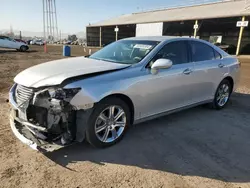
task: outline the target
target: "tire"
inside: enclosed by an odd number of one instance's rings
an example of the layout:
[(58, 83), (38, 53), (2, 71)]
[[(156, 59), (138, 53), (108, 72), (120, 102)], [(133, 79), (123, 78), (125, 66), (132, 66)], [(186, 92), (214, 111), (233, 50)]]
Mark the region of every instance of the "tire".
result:
[[(122, 139), (126, 132), (130, 124), (131, 120), (131, 114), (130, 110), (128, 106), (124, 101), (120, 99), (115, 97), (111, 97), (103, 100), (95, 105), (92, 113), (89, 118), (87, 127), (86, 132), (86, 138), (89, 143), (93, 146), (99, 148), (103, 148), (111, 146), (117, 143)], [(109, 111), (112, 106), (114, 116), (113, 120), (108, 118), (110, 111)], [(114, 117), (118, 117), (118, 114), (124, 114), (117, 119)], [(102, 127), (107, 127), (105, 128), (102, 131)], [(107, 136), (105, 141), (105, 135), (107, 135)], [(100, 119), (100, 117), (101, 113), (102, 115)], [(118, 121), (120, 125), (118, 126)]]
[(27, 51), (28, 49), (28, 47), (23, 45), (20, 47), (20, 51), (23, 52)]
[[(219, 110), (224, 108), (227, 104), (230, 99), (230, 98), (232, 91), (232, 87), (233, 87), (229, 80), (225, 79), (219, 84), (219, 85), (216, 91), (213, 102), (212, 103), (212, 107), (215, 109)], [(219, 93), (224, 93), (225, 98), (223, 100), (221, 96), (219, 100), (219, 95), (222, 95)]]

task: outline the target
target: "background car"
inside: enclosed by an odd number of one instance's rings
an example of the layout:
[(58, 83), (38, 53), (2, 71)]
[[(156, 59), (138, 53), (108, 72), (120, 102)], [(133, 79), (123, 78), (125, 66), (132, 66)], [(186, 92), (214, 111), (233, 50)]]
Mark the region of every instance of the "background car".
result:
[(31, 41), (30, 44), (33, 45), (41, 45), (39, 46), (44, 45), (44, 41), (43, 41), (40, 39), (35, 39)]
[(28, 40), (26, 42), (29, 46), (32, 40)]
[(23, 52), (28, 50), (29, 48), (27, 44), (26, 43), (17, 41), (9, 37), (5, 36), (0, 36), (0, 47), (5, 48), (15, 49), (19, 51), (22, 51)]
[(72, 41), (68, 40), (69, 41), (64, 41), (63, 44), (70, 45), (71, 45)]

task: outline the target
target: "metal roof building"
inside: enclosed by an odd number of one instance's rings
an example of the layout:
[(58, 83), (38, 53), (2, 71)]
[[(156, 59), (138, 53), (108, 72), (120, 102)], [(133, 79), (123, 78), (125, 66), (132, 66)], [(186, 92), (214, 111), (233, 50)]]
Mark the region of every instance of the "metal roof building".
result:
[[(118, 17), (87, 26), (87, 42), (88, 46), (102, 46), (110, 43), (118, 39), (129, 37), (150, 35), (153, 36), (165, 35), (178, 36), (198, 36), (205, 40), (209, 40), (209, 37), (214, 36), (222, 36), (222, 41), (233, 45), (237, 46), (239, 36), (240, 28), (235, 26), (237, 22), (245, 19), (248, 20), (248, 16), (250, 16), (250, 1), (246, 0), (228, 0), (226, 1), (222, 1), (211, 3), (195, 5), (183, 7), (177, 7), (134, 13)], [(250, 35), (248, 27), (246, 27), (243, 36), (243, 42), (245, 45), (249, 43), (248, 39)]]

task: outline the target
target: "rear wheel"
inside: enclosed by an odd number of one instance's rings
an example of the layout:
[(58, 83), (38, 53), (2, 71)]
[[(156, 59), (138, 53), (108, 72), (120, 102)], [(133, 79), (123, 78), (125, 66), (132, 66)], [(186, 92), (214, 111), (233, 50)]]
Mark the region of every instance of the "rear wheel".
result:
[(93, 111), (89, 119), (89, 120), (86, 132), (86, 137), (88, 142), (92, 145), (96, 147), (107, 147), (115, 144), (121, 140), (125, 133), (130, 123), (131, 115), (129, 108), (125, 102), (118, 98), (112, 97), (113, 98), (108, 98), (102, 101), (95, 106)]
[(226, 79), (222, 81), (218, 87), (215, 95), (214, 100), (212, 104), (213, 108), (217, 109), (221, 109), (225, 107), (229, 100), (232, 92), (232, 87), (233, 87), (230, 82)]

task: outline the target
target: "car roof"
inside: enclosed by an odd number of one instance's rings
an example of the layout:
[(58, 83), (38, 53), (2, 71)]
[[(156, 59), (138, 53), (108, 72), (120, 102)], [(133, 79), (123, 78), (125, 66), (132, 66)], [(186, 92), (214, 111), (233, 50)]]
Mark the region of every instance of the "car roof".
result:
[(175, 39), (179, 40), (177, 39), (184, 40), (182, 39), (188, 40), (201, 41), (199, 42), (203, 41), (204, 43), (204, 40), (196, 39), (191, 37), (185, 36), (187, 37), (183, 36), (185, 37), (171, 36), (144, 36), (140, 37), (133, 37), (122, 39), (123, 40), (141, 40), (156, 41), (160, 42), (170, 40)]
[(212, 44), (211, 43), (204, 40), (194, 38), (190, 37), (185, 37), (169, 36), (144, 36), (140, 37), (133, 37), (122, 39), (123, 40), (140, 40), (155, 41), (162, 42), (170, 40), (176, 40), (174, 39), (179, 40), (177, 39), (182, 40), (196, 41), (204, 43), (210, 46), (220, 52), (221, 55), (222, 53), (222, 56), (227, 56), (229, 55), (218, 47)]

